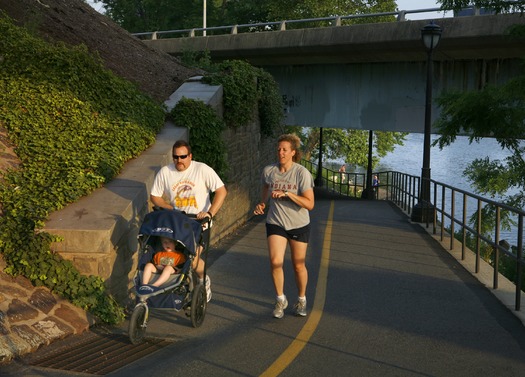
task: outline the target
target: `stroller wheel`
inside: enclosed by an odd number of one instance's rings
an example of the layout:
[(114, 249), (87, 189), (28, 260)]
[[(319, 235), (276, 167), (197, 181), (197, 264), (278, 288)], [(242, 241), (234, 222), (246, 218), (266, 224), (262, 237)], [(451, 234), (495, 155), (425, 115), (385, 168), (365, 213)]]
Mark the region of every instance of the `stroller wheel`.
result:
[(204, 320), (207, 305), (206, 294), (206, 290), (204, 284), (197, 284), (194, 288), (192, 297), (191, 308), (191, 319), (193, 327), (197, 328), (201, 326)]
[(134, 309), (130, 319), (128, 330), (129, 337), (132, 344), (137, 344), (143, 341), (145, 335), (147, 324), (148, 317), (148, 313), (147, 308), (145, 304), (138, 304)]

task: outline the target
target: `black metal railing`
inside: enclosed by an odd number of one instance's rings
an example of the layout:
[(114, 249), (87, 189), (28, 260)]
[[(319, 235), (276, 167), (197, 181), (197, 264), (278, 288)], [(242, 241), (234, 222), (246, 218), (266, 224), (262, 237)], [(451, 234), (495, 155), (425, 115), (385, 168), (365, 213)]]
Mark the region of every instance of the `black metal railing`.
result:
[[(353, 197), (360, 198), (363, 190), (364, 190), (366, 182), (366, 174), (354, 172), (340, 172), (327, 168), (323, 168), (320, 178), (321, 178), (323, 183), (322, 186), (333, 193), (337, 193), (343, 195)], [(318, 165), (306, 160), (302, 160), (301, 164), (307, 168), (315, 177), (317, 173), (317, 166)]]
[[(461, 248), (461, 259), (465, 260), (467, 252), (473, 252), (475, 257), (474, 273), (479, 274), (482, 258), (493, 267), (493, 276), (492, 289), (498, 289), (498, 281), (500, 273), (515, 283), (515, 310), (519, 311), (521, 306), (521, 294), (523, 283), (523, 270), (525, 263), (523, 252), (523, 223), (525, 211), (504, 204), (431, 179), (432, 216), (426, 216), (426, 225), (435, 235), (439, 233), (440, 240), (445, 242), (445, 236), (450, 238), (449, 249), (453, 250), (459, 241)], [(380, 182), (377, 188), (376, 199), (392, 201), (409, 215), (417, 203), (421, 182), (421, 177), (394, 171), (373, 172), (378, 177)], [(343, 173), (323, 167), (321, 176), (317, 176), (317, 165), (308, 161), (302, 161), (302, 164), (310, 170), (314, 176), (321, 178), (322, 187), (334, 193), (360, 198), (362, 192), (366, 187), (366, 173)], [(502, 219), (505, 215), (514, 225), (510, 232), (506, 229)], [(483, 221), (494, 223), (492, 231), (483, 231)], [(502, 239), (502, 234), (504, 230), (510, 239)], [(471, 222), (473, 215), (478, 216)], [(345, 174), (347, 178), (340, 178)]]

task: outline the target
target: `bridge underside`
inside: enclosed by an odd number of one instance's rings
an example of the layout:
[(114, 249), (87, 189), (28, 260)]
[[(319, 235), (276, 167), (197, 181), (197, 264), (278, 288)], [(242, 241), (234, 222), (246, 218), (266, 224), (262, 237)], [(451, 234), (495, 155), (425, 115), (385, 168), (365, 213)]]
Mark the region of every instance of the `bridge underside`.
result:
[[(424, 129), (426, 62), (399, 62), (397, 63), (371, 63), (320, 65), (286, 66), (269, 66), (263, 68), (271, 73), (279, 84), (283, 99), (287, 125), (298, 125), (306, 127), (315, 127), (355, 129), (423, 133)], [(433, 92), (434, 99), (444, 91), (453, 90), (464, 91), (477, 90), (487, 84), (496, 85), (504, 82), (520, 73), (520, 59), (509, 60), (438, 62), (434, 63)], [(434, 121), (439, 115), (439, 109), (434, 105), (431, 112)]]
[[(421, 41), (421, 30), (429, 20), (377, 23), (319, 28), (222, 35), (203, 37), (158, 39), (144, 42), (155, 48), (178, 57), (185, 51), (208, 51), (214, 61), (229, 59), (241, 59), (268, 70), (280, 85), (288, 124), (315, 127), (395, 131), (423, 133), (426, 81), (426, 52)], [(486, 84), (500, 84), (522, 73), (520, 69), (521, 59), (525, 57), (525, 38), (509, 38), (507, 31), (512, 25), (525, 24), (525, 17), (521, 13), (445, 18), (435, 21), (443, 28), (442, 38), (433, 54), (434, 60), (433, 99), (446, 90), (478, 90)], [(432, 113), (434, 119), (439, 116), (439, 109), (434, 106)]]

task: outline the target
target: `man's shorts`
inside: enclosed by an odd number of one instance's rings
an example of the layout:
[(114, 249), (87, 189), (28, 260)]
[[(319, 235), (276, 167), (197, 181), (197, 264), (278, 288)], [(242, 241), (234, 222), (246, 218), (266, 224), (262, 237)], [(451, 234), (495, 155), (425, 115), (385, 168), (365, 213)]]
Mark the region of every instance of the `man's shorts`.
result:
[(271, 224), (266, 223), (266, 229), (267, 237), (271, 235), (277, 235), (281, 236), (290, 240), (298, 241), (299, 242), (308, 243), (309, 239), (310, 231), (310, 224), (300, 228), (295, 229), (287, 230), (277, 225)]

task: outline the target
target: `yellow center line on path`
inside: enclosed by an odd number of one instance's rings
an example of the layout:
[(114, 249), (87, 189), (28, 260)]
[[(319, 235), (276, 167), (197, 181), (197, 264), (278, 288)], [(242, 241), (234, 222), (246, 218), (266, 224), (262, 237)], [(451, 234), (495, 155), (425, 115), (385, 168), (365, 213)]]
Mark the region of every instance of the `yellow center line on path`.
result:
[(328, 274), (330, 251), (332, 232), (332, 224), (334, 208), (334, 202), (332, 201), (330, 207), (324, 237), (319, 275), (315, 293), (315, 299), (313, 307), (309, 317), (307, 321), (299, 333), (294, 340), (275, 362), (264, 372), (259, 377), (272, 377), (277, 376), (292, 363), (306, 345), (316, 329), (322, 316), (326, 297), (327, 278)]

